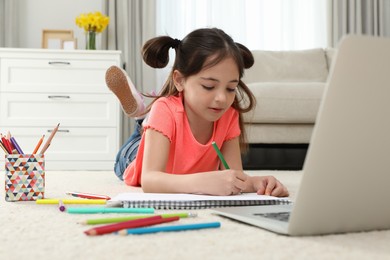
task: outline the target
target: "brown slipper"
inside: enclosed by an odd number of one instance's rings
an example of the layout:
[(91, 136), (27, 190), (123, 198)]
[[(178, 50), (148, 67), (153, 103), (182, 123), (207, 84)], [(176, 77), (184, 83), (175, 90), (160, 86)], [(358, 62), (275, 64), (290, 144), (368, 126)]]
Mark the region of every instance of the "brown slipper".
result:
[(116, 95), (120, 102), (123, 110), (129, 117), (136, 117), (138, 110), (138, 103), (131, 90), (132, 84), (133, 83), (129, 82), (127, 77), (123, 70), (116, 66), (112, 66), (107, 69), (105, 76), (106, 83), (109, 89)]

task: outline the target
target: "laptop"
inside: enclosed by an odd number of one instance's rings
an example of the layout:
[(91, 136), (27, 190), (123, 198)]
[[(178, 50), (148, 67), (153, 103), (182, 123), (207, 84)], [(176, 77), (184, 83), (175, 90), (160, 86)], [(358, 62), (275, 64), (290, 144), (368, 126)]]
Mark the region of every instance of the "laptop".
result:
[(236, 207), (219, 208), (212, 211), (216, 214), (281, 234), (293, 236), (303, 236), (390, 229), (390, 116), (388, 112), (390, 108), (390, 38), (349, 35), (342, 39), (331, 69), (304, 164), (302, 180), (294, 204), (288, 205)]

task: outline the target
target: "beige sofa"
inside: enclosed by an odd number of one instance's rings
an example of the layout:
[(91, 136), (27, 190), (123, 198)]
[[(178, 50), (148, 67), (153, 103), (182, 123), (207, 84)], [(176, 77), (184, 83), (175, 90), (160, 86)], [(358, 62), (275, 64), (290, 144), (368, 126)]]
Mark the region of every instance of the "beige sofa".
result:
[[(288, 155), (288, 151), (299, 150), (301, 154), (297, 165), (291, 168), (301, 168), (306, 150), (309, 143), (318, 110), (332, 59), (335, 53), (334, 49), (318, 49), (295, 51), (268, 51), (256, 50), (252, 51), (255, 59), (255, 65), (244, 73), (244, 81), (253, 92), (257, 100), (257, 105), (255, 109), (244, 116), (248, 140), (251, 145), (250, 155), (257, 161), (266, 160), (269, 153), (254, 154), (255, 148), (272, 148), (275, 156), (272, 160), (288, 160), (288, 158), (275, 158)], [(246, 167), (259, 169), (266, 168), (279, 168), (277, 167)], [(275, 150), (280, 150), (279, 155)]]

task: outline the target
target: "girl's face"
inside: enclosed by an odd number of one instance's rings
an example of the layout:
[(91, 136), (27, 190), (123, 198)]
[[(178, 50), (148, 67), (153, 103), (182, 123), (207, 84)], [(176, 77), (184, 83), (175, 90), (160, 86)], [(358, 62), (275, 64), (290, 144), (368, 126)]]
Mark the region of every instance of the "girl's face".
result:
[(174, 71), (173, 76), (177, 90), (184, 94), (184, 107), (190, 123), (211, 123), (219, 119), (230, 107), (234, 101), (239, 80), (239, 71), (235, 61), (231, 58), (226, 58), (214, 66), (204, 69), (197, 74), (184, 78), (179, 71)]

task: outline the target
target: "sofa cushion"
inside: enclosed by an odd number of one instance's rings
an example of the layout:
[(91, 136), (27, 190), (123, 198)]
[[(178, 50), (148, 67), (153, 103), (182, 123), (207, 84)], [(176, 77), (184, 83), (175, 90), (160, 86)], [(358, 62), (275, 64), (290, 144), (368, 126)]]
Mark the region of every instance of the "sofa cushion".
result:
[(314, 123), (320, 104), (324, 89), (325, 83), (315, 82), (266, 82), (262, 83), (254, 83), (248, 84), (248, 86), (256, 97), (257, 103), (256, 108), (244, 115), (244, 121), (248, 123), (272, 123), (289, 124), (294, 123), (303, 124)]
[(245, 125), (248, 143), (269, 144), (309, 144), (313, 129), (314, 124), (247, 124)]
[(253, 67), (247, 70), (245, 73), (243, 81), (247, 83), (262, 82), (325, 82), (328, 74), (327, 58), (324, 50), (319, 48), (317, 49), (295, 51), (270, 51), (256, 50), (252, 51), (255, 61)]

